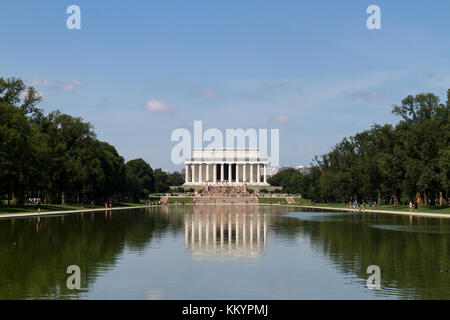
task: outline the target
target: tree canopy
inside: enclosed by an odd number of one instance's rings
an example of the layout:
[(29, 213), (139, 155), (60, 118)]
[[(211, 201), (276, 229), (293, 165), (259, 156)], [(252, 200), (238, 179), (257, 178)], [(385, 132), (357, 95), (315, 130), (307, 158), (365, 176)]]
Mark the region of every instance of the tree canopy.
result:
[(388, 124), (384, 125), (375, 124), (371, 129), (358, 133), (351, 137), (345, 138), (329, 152), (315, 159), (310, 174), (303, 176), (294, 169), (283, 170), (268, 181), (272, 184), (282, 186), (284, 191), (300, 193), (306, 197), (324, 201), (372, 200), (395, 204), (402, 202), (417, 201), (433, 205), (437, 202), (443, 206), (450, 195), (450, 146), (449, 142), (450, 134), (449, 114), (450, 104), (450, 89), (448, 89), (446, 104), (441, 103), (439, 97), (431, 93), (423, 93), (415, 96), (411, 95), (402, 100), (400, 105), (394, 105), (392, 111), (402, 119), (394, 126)]
[(126, 162), (113, 146), (105, 142), (98, 140), (91, 124), (78, 117), (74, 117), (56, 110), (45, 115), (43, 110), (37, 107), (41, 100), (41, 95), (32, 87), (27, 87), (21, 80), (13, 78), (6, 79), (0, 78), (0, 197), (23, 203), (27, 197), (39, 197), (47, 202), (56, 203), (76, 203), (117, 199), (130, 199), (136, 201), (147, 198), (150, 192), (167, 192), (171, 183), (180, 184), (184, 182), (179, 173), (168, 174), (160, 169), (154, 170), (142, 159), (136, 159)]

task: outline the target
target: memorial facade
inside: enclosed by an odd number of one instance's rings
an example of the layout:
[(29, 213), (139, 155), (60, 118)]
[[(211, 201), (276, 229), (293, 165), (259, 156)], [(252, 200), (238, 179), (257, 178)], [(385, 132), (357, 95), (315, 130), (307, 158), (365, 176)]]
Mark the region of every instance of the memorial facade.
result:
[(259, 149), (223, 148), (219, 149), (193, 149), (192, 156), (185, 158), (185, 185), (200, 186), (204, 186), (208, 185), (215, 186), (270, 186), (267, 182), (267, 157), (261, 157)]

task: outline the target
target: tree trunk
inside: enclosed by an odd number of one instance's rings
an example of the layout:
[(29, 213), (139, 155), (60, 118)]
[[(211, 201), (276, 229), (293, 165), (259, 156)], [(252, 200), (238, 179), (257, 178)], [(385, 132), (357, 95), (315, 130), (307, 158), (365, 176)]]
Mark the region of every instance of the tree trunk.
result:
[(378, 195), (377, 204), (381, 204), (382, 198), (381, 197), (381, 193), (378, 189)]
[(61, 204), (64, 205), (65, 203), (65, 199), (64, 192), (62, 192), (61, 195)]
[(441, 190), (439, 193), (439, 205), (442, 206), (444, 205), (444, 200), (443, 193)]
[(392, 194), (394, 195), (392, 196), (394, 201), (394, 205), (399, 205), (399, 201), (397, 195), (396, 194)]
[(422, 205), (423, 203), (421, 196), (419, 192), (417, 192), (416, 195), (416, 200), (418, 204), (418, 205)]
[(430, 199), (431, 200), (430, 203), (431, 206), (435, 206), (436, 202), (436, 194), (432, 193), (432, 195)]

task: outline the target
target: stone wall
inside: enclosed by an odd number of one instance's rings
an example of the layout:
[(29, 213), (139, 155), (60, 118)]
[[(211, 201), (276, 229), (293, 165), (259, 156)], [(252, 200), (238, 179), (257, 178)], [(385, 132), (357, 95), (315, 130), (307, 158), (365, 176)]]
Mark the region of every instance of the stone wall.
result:
[(202, 196), (198, 196), (194, 198), (195, 203), (214, 204), (224, 204), (228, 203), (230, 204), (235, 203), (239, 203), (258, 204), (258, 197), (254, 196), (234, 197), (216, 197)]

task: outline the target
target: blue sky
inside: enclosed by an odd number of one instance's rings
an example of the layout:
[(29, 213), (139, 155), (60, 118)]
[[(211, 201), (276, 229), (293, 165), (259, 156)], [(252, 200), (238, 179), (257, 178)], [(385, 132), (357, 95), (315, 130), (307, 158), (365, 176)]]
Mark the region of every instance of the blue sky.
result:
[[(142, 157), (154, 168), (160, 167), (170, 171), (182, 168), (171, 163), (170, 152), (175, 143), (169, 140), (172, 131), (177, 128), (192, 130), (194, 120), (203, 120), (203, 128), (244, 128), (278, 128), (280, 132), (280, 166), (308, 165), (315, 156), (326, 152), (344, 137), (369, 128), (375, 123), (395, 123), (398, 119), (390, 112), (393, 104), (398, 104), (406, 95), (427, 92), (437, 93), (444, 101), (446, 89), (450, 87), (450, 0), (423, 1), (131, 1), (102, 1), (82, 0), (60, 1), (2, 0), (0, 7), (0, 77), (18, 77), (37, 88), (44, 95), (42, 106), (47, 112), (57, 109), (91, 122), (99, 138), (113, 144), (126, 160)], [(81, 7), (81, 30), (67, 30), (66, 25), (66, 8), (73, 3)], [(381, 30), (368, 30), (366, 26), (366, 9), (371, 3), (381, 7)]]

